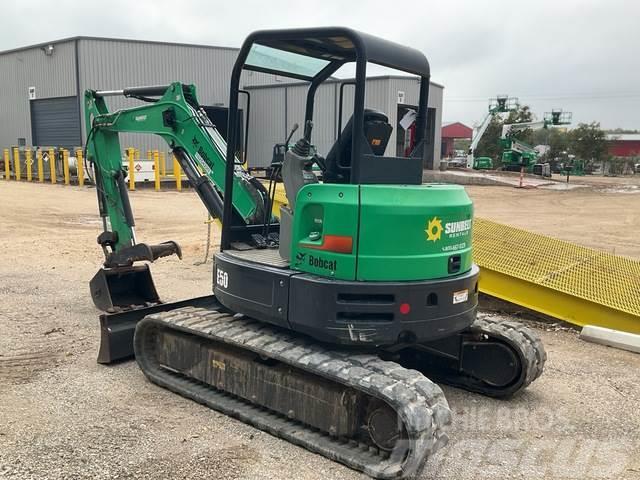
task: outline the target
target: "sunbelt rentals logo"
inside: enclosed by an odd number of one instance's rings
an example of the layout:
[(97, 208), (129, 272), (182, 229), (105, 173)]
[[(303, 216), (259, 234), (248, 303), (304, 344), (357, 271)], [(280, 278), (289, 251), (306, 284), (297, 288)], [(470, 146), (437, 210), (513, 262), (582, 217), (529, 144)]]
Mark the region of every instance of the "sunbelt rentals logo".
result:
[(427, 237), (427, 241), (438, 242), (442, 237), (443, 233), (449, 238), (455, 238), (467, 235), (472, 226), (472, 219), (452, 222), (448, 222), (443, 225), (442, 220), (436, 216), (428, 220), (428, 221), (425, 231)]
[(427, 241), (431, 241), (435, 242), (441, 239), (442, 231), (443, 233), (443, 228), (441, 220), (437, 217), (434, 217), (428, 221), (427, 227), (425, 231), (427, 235)]

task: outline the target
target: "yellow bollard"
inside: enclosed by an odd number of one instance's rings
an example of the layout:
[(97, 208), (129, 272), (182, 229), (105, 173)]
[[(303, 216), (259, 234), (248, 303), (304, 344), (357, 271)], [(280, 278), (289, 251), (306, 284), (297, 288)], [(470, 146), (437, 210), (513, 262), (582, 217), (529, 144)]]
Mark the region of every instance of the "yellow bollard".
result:
[(64, 184), (66, 185), (70, 185), (69, 159), (69, 151), (65, 149), (62, 150), (63, 154), (63, 164)]
[(160, 190), (160, 177), (159, 162), (159, 158), (158, 151), (153, 152), (154, 170), (155, 188), (156, 192)]
[(32, 152), (31, 148), (26, 148), (25, 151), (25, 160), (27, 175), (27, 181), (32, 181)]
[(128, 175), (129, 173), (129, 190), (134, 192), (135, 188), (135, 174), (134, 153), (134, 149), (130, 147), (127, 151), (129, 170)]
[(37, 149), (36, 151), (37, 165), (39, 182), (42, 183), (44, 182), (44, 170), (42, 153), (41, 149)]
[(21, 175), (21, 171), (20, 158), (19, 149), (18, 147), (14, 147), (13, 151), (14, 161), (14, 172), (16, 181), (20, 181)]
[(153, 160), (153, 152), (152, 150), (148, 150), (147, 153), (147, 159), (149, 160)]
[(76, 152), (77, 169), (78, 185), (82, 187), (83, 185), (84, 187), (84, 170), (83, 157), (83, 153), (82, 149), (78, 149)]
[(182, 184), (181, 173), (181, 168), (179, 163), (177, 159), (174, 154), (173, 159), (173, 170), (176, 183), (176, 187), (177, 191), (181, 191)]
[(5, 179), (6, 180), (10, 180), (10, 162), (9, 149), (4, 149), (3, 153), (4, 159)]
[(139, 149), (135, 149), (135, 161), (140, 161), (140, 153)]
[(160, 173), (161, 177), (165, 177), (166, 175), (166, 162), (165, 153), (161, 151), (159, 154), (160, 156)]
[(56, 170), (56, 165), (55, 152), (53, 148), (52, 148), (48, 150), (49, 154), (50, 174), (51, 181), (52, 185), (57, 183)]

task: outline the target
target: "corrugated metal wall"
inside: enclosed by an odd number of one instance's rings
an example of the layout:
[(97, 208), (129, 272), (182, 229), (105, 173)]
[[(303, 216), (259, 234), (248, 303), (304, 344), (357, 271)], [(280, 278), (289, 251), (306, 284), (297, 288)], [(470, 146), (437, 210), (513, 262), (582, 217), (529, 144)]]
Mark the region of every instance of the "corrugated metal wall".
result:
[[(207, 105), (228, 105), (229, 88), (231, 72), (238, 50), (234, 48), (225, 48), (145, 42), (112, 39), (78, 38), (54, 43), (54, 54), (48, 57), (39, 46), (0, 54), (0, 149), (16, 144), (18, 138), (26, 138), (28, 146), (32, 143), (28, 87), (35, 86), (37, 98), (50, 98), (77, 95), (76, 86), (78, 80), (80, 95), (87, 89), (119, 89), (129, 86), (164, 84), (176, 80), (197, 85), (201, 103)], [(121, 142), (123, 148), (130, 145), (140, 149), (142, 156), (146, 156), (146, 150), (154, 148), (169, 150), (160, 139), (141, 135), (122, 135)], [(255, 85), (292, 82), (292, 80), (256, 72), (246, 72), (242, 79), (242, 85)], [(107, 100), (111, 109), (117, 109), (136, 104), (135, 100), (114, 97)], [(76, 78), (75, 51), (76, 40), (78, 45), (79, 79)], [(82, 119), (83, 140), (86, 133)]]
[(17, 144), (18, 138), (25, 138), (29, 146), (32, 142), (28, 89), (31, 85), (36, 88), (36, 98), (63, 97), (76, 95), (74, 41), (60, 43), (56, 43), (52, 55), (48, 56), (39, 48), (11, 52), (0, 55), (0, 147), (5, 148)]
[[(175, 81), (197, 85), (199, 102), (204, 105), (228, 105), (231, 72), (238, 53), (238, 49), (228, 48), (206, 47), (115, 40), (93, 39), (80, 39), (79, 44), (80, 83), (81, 91), (88, 89), (118, 89), (129, 86), (166, 84)], [(123, 148), (130, 145), (139, 148), (143, 158), (149, 149), (159, 149), (168, 151), (168, 146), (160, 139), (148, 135), (122, 134), (120, 143)], [(275, 81), (275, 76), (254, 72), (244, 72), (240, 85), (251, 85), (270, 84)], [(136, 100), (110, 96), (107, 100), (110, 109), (114, 110), (140, 104)], [(241, 95), (241, 109), (243, 106), (243, 99)]]
[[(306, 97), (308, 86), (303, 84), (248, 87), (252, 97), (251, 118), (251, 127), (249, 139), (248, 154), (249, 165), (253, 167), (264, 167), (270, 163), (272, 148), (275, 143), (282, 142), (293, 124), (298, 122), (301, 130), (303, 125)], [(405, 91), (405, 104), (417, 105), (419, 93), (419, 81), (414, 78), (381, 77), (368, 79), (365, 97), (365, 103), (368, 108), (379, 110), (387, 114), (391, 125), (395, 128), (397, 121), (397, 99), (398, 91)], [(326, 82), (317, 90), (314, 111), (313, 141), (321, 155), (326, 155), (337, 137), (337, 121), (339, 109), (339, 90), (340, 86), (338, 82)], [(440, 138), (442, 107), (442, 87), (431, 83), (428, 106), (436, 110), (434, 154), (436, 169), (440, 159)], [(354, 86), (344, 86), (343, 125), (347, 122), (353, 110)], [(395, 130), (384, 154), (391, 156), (395, 156)], [(269, 128), (257, 128), (261, 125)]]

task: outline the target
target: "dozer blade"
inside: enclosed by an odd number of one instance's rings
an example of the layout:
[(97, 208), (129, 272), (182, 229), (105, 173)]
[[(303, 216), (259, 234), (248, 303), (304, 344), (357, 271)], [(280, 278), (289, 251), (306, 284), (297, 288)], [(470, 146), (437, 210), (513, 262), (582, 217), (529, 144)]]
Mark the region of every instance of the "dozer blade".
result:
[(109, 268), (101, 268), (90, 281), (90, 289), (92, 298), (95, 305), (100, 310), (110, 313), (158, 304), (160, 300), (151, 276), (149, 266), (145, 265)]
[(148, 264), (143, 265), (103, 268), (99, 270), (90, 282), (91, 296), (97, 308), (105, 312), (100, 317), (101, 339), (97, 363), (107, 364), (134, 357), (133, 340), (136, 324), (147, 315), (187, 306), (207, 306), (216, 300), (212, 295), (164, 304), (160, 299), (155, 287)]
[(215, 305), (219, 305), (213, 294), (169, 303), (159, 303), (152, 306), (123, 311), (116, 313), (105, 313), (100, 315), (100, 344), (97, 362), (103, 364), (107, 364), (132, 358), (134, 354), (133, 340), (137, 323), (147, 315), (189, 306), (206, 308)]

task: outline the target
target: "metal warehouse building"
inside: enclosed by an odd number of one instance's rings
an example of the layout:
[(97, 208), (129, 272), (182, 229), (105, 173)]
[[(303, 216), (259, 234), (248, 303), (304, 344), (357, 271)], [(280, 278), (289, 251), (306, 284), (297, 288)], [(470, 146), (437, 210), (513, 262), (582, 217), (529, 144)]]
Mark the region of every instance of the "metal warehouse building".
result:
[[(52, 42), (0, 52), (0, 148), (30, 146), (74, 148), (82, 146), (86, 134), (83, 118), (81, 99), (84, 89), (109, 90), (132, 86), (166, 84), (176, 80), (197, 85), (200, 102), (204, 105), (222, 107), (227, 106), (231, 71), (239, 49), (235, 48), (90, 37), (74, 37)], [(307, 84), (257, 72), (245, 72), (241, 83), (251, 94), (249, 119), (247, 159), (251, 168), (269, 165), (273, 145), (284, 140), (287, 132), (295, 122), (302, 124)], [(409, 136), (399, 124), (408, 110), (418, 101), (418, 79), (413, 77), (386, 76), (369, 78), (367, 86), (367, 107), (386, 112), (395, 131), (387, 148), (386, 155), (400, 155)], [(326, 153), (337, 136), (341, 80), (334, 79), (319, 89), (313, 139), (322, 155)], [(442, 112), (442, 85), (430, 84), (428, 127), (431, 154), (427, 167), (437, 166), (440, 158), (440, 132)], [(144, 152), (149, 149), (168, 150), (161, 140), (139, 135), (121, 135), (121, 147), (133, 146)], [(136, 104), (135, 100), (113, 97), (107, 100), (112, 110)], [(344, 87), (344, 110), (349, 113), (353, 98), (352, 87)], [(346, 112), (342, 124), (348, 120)]]

